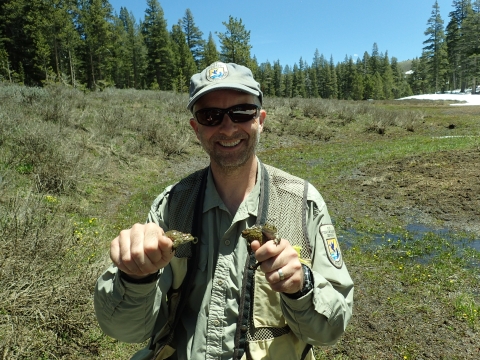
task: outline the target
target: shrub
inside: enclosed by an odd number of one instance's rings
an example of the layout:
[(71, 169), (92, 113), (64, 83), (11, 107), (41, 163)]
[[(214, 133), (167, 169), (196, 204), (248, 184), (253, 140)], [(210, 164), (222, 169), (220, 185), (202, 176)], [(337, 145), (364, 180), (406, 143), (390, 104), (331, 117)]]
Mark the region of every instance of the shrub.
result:
[(9, 199), (0, 204), (0, 289), (0, 336), (2, 343), (0, 350), (3, 359), (16, 359), (57, 358), (72, 354), (86, 353), (82, 346), (86, 341), (86, 331), (95, 321), (91, 306), (91, 287), (98, 268), (80, 260), (87, 257), (92, 248), (79, 243), (69, 219), (56, 198), (39, 195), (29, 192)]

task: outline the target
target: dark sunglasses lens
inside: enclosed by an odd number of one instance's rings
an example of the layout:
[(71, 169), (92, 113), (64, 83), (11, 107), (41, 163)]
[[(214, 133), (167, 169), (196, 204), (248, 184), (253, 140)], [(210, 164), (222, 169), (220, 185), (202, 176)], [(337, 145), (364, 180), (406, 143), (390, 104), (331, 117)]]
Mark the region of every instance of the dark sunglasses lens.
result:
[(196, 118), (199, 123), (205, 126), (214, 126), (219, 124), (223, 120), (224, 112), (219, 109), (203, 109), (196, 112), (195, 115)]
[(233, 122), (247, 122), (254, 119), (257, 115), (257, 112), (258, 108), (256, 105), (244, 104), (245, 105), (241, 105), (230, 108), (229, 112), (228, 113)]

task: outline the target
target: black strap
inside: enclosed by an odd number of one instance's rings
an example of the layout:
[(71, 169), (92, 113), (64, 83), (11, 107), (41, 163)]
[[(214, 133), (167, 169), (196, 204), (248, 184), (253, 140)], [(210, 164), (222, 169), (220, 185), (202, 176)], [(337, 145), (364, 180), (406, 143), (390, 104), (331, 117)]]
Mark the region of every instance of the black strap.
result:
[(300, 360), (304, 360), (313, 346), (311, 344), (307, 344), (303, 352), (302, 353)]
[[(234, 359), (241, 359), (246, 350), (247, 344), (246, 337), (248, 329), (252, 303), (255, 270), (254, 266), (256, 262), (255, 256), (252, 252), (247, 258), (244, 270), (239, 306), (239, 313), (234, 341)], [(268, 213), (269, 197), (269, 182), (268, 173), (264, 165), (260, 163), (262, 175), (260, 182), (260, 195), (257, 213), (257, 219), (256, 224), (261, 225), (265, 224)]]
[[(186, 305), (193, 285), (193, 282), (198, 266), (200, 255), (199, 247), (200, 240), (195, 245), (190, 241), (192, 254), (187, 263), (187, 271), (183, 282), (179, 290), (180, 292), (180, 300), (175, 311), (175, 316), (171, 326), (171, 331), (169, 335), (168, 343), (170, 343), (173, 338), (175, 330), (180, 320), (182, 312)], [(195, 202), (194, 214), (191, 233), (195, 237), (200, 238), (202, 231), (202, 217), (206, 186), (208, 175), (208, 167), (204, 169), (204, 170), (201, 176), (201, 182)], [(154, 339), (155, 334), (153, 334), (150, 341), (150, 349), (154, 351), (155, 347)]]

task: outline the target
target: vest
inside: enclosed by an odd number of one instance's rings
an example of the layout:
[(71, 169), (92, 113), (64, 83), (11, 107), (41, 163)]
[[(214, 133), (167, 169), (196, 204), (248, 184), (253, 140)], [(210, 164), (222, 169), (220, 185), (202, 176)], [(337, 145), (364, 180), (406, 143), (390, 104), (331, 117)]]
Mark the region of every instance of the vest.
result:
[[(282, 313), (280, 294), (271, 290), (262, 272), (251, 268), (256, 261), (252, 253), (246, 260), (239, 310), (239, 316), (235, 338), (235, 359), (276, 359), (280, 358), (293, 359), (314, 359), (311, 346), (298, 339), (288, 326)], [(275, 225), (281, 238), (288, 239), (291, 245), (300, 245), (300, 256), (305, 264), (310, 265), (312, 252), (306, 226), (307, 194), (308, 182), (271, 166), (260, 164), (262, 171), (259, 206), (257, 216), (257, 225), (268, 223)], [(187, 301), (190, 287), (193, 281), (194, 271), (198, 265), (195, 245), (189, 243), (179, 246), (170, 264), (173, 276), (171, 289), (168, 294), (169, 318), (160, 327), (158, 319), (149, 346), (152, 356), (144, 357), (157, 360), (167, 359), (176, 351), (171, 345), (181, 312)], [(208, 172), (208, 168), (198, 171), (181, 180), (173, 187), (168, 195), (168, 212), (170, 229), (175, 229), (184, 232), (190, 232), (195, 236), (201, 235), (201, 222), (204, 192)]]

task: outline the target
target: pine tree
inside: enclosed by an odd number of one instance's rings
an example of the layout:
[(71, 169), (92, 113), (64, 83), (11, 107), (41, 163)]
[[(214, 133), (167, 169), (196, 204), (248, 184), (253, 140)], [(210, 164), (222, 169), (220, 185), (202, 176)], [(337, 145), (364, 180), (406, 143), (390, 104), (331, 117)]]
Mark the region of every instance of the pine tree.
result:
[(317, 75), (317, 84), (319, 95), (322, 98), (328, 98), (327, 93), (327, 85), (329, 77), (329, 66), (328, 62), (322, 54), (318, 60)]
[(126, 55), (130, 64), (130, 75), (131, 81), (129, 81), (129, 87), (140, 88), (144, 88), (144, 77), (147, 66), (146, 59), (147, 50), (145, 44), (142, 34), (142, 26), (136, 22), (133, 13), (129, 12), (124, 8), (123, 14), (121, 13), (120, 17), (126, 32), (126, 42), (125, 46), (127, 47)]
[(364, 99), (364, 83), (362, 74), (357, 70), (356, 70), (353, 77), (352, 82), (352, 88), (351, 95), (353, 100), (360, 100)]
[(383, 58), (383, 63), (382, 68), (383, 94), (385, 99), (393, 99), (394, 77), (392, 69), (388, 55), (388, 52), (386, 52)]
[(262, 91), (265, 96), (273, 96), (275, 92), (274, 88), (273, 79), (273, 68), (268, 60), (264, 63), (260, 64), (257, 71), (254, 74), (255, 79), (260, 83)]
[(214, 41), (212, 33), (210, 31), (209, 35), (208, 40), (203, 50), (201, 62), (201, 66), (202, 68), (206, 67), (214, 62), (219, 60), (219, 54), (216, 47), (215, 41)]
[(292, 70), (292, 75), (291, 80), (292, 78), (291, 93), (291, 97), (296, 97), (301, 96), (299, 92), (299, 85), (300, 79), (299, 72), (299, 68), (297, 64), (298, 63), (294, 63)]
[(82, 55), (84, 67), (84, 76), (83, 81), (87, 83), (88, 88), (93, 89), (104, 86), (112, 81), (111, 75), (111, 71), (113, 67), (112, 36), (113, 31), (112, 18), (112, 9), (107, 0), (79, 0), (80, 5), (79, 9), (80, 13), (79, 26), (80, 24), (81, 37), (83, 38)]
[(146, 67), (146, 49), (141, 32), (140, 26), (136, 21), (134, 15), (125, 8), (121, 7), (119, 16), (114, 18), (113, 47), (112, 51), (115, 56), (115, 65), (112, 71), (113, 77), (115, 82), (115, 86), (122, 88), (143, 88), (143, 78)]
[(197, 68), (193, 56), (186, 41), (186, 37), (182, 30), (181, 21), (179, 24), (173, 26), (171, 35), (175, 58), (175, 90), (179, 92), (188, 92), (189, 86), (189, 81), (192, 75), (197, 72)]
[(459, 51), (460, 37), (460, 30), (457, 22), (456, 17), (452, 17), (446, 28), (446, 35), (447, 53), (449, 64), (448, 75), (449, 77), (450, 89), (453, 90), (458, 88), (458, 76), (459, 78), (458, 70), (460, 66), (461, 55)]
[(395, 99), (413, 95), (413, 94), (407, 81), (405, 76), (402, 71), (399, 65), (396, 57), (392, 57), (391, 62), (391, 69), (393, 77), (393, 83), (392, 94)]
[(424, 94), (429, 92), (430, 90), (428, 83), (427, 66), (427, 57), (423, 54), (421, 58), (417, 58), (412, 61), (412, 68), (411, 66), (412, 74), (408, 79), (411, 89), (414, 94)]
[(293, 74), (289, 66), (287, 65), (286, 65), (283, 72), (284, 74), (284, 94), (283, 96), (287, 98), (291, 98), (293, 95), (292, 87), (293, 83)]
[(221, 22), (226, 28), (225, 33), (216, 33), (220, 40), (221, 48), (220, 59), (224, 62), (231, 62), (246, 66), (250, 66), (251, 61), (250, 54), (250, 50), (252, 47), (250, 44), (250, 31), (247, 31), (244, 26), (241, 19), (234, 18), (231, 15), (228, 22)]
[(11, 69), (10, 62), (8, 54), (3, 45), (2, 35), (0, 31), (0, 81), (4, 81), (7, 80), (8, 82), (12, 82)]
[(372, 78), (373, 86), (373, 91), (372, 98), (377, 100), (381, 100), (385, 99), (384, 93), (384, 89), (383, 80), (381, 76), (378, 71), (375, 73)]
[(172, 90), (175, 80), (174, 71), (174, 63), (175, 61), (169, 33), (167, 29), (167, 23), (165, 19), (163, 10), (157, 0), (147, 0), (147, 6), (145, 18), (142, 31), (147, 50), (147, 70), (146, 79), (148, 86), (162, 90)]
[(431, 15), (427, 23), (428, 27), (425, 32), (425, 34), (429, 38), (423, 42), (425, 46), (423, 49), (427, 60), (428, 70), (428, 74), (431, 81), (431, 86), (437, 93), (439, 89), (444, 89), (445, 83), (445, 76), (447, 72), (447, 54), (444, 30), (443, 29), (443, 21), (440, 14), (440, 8), (437, 1), (435, 1)]
[(310, 67), (309, 66), (307, 76), (308, 74), (308, 80), (307, 89), (308, 93), (307, 96), (309, 97), (318, 98), (319, 96), (318, 86), (317, 73), (315, 69), (316, 68)]
[(130, 23), (127, 8), (121, 7), (119, 16), (114, 15), (113, 26), (113, 35), (112, 40), (114, 44), (113, 48), (114, 56), (114, 65), (112, 72), (113, 79), (116, 87), (123, 88), (128, 88), (132, 87), (133, 79), (133, 68), (130, 57), (131, 50), (128, 38), (128, 29), (134, 25)]
[(181, 23), (183, 30), (185, 34), (187, 44), (191, 52), (194, 59), (196, 65), (199, 70), (202, 66), (201, 65), (203, 51), (205, 44), (205, 40), (203, 40), (203, 34), (197, 26), (195, 25), (193, 16), (191, 10), (187, 9)]
[(272, 95), (278, 97), (283, 96), (284, 89), (283, 88), (282, 83), (283, 85), (283, 80), (282, 67), (279, 60), (278, 60), (274, 62), (273, 67), (273, 87), (274, 91)]
[(46, 12), (44, 3), (39, 0), (12, 0), (0, 2), (0, 31), (3, 35), (3, 44), (5, 52), (8, 54), (11, 70), (12, 81), (19, 81), (28, 85), (40, 85), (42, 80), (45, 80), (45, 70), (50, 66), (49, 61), (50, 49), (45, 38), (44, 31), (47, 21), (43, 18)]
[(466, 59), (469, 61), (469, 73), (472, 79), (472, 93), (476, 94), (477, 78), (479, 72), (480, 42), (480, 0), (473, 0), (472, 8), (468, 9), (467, 15), (463, 22), (463, 30), (464, 38), (463, 42)]
[(327, 90), (326, 97), (330, 99), (338, 99), (338, 89), (337, 76), (333, 58), (331, 55), (330, 60), (328, 67), (329, 69), (329, 76), (327, 79), (327, 85), (326, 83)]
[(454, 10), (449, 13), (451, 19), (447, 27), (450, 37), (448, 43), (448, 50), (449, 59), (454, 61), (450, 66), (450, 71), (455, 77), (455, 86), (458, 82), (462, 93), (464, 92), (466, 87), (467, 73), (468, 61), (465, 54), (465, 46), (463, 32), (463, 22), (466, 17), (468, 12), (471, 7), (471, 0), (453, 0), (453, 4)]
[[(297, 84), (297, 94), (302, 97), (307, 97), (306, 84), (306, 63), (304, 62), (302, 57), (300, 57), (299, 62), (298, 70), (296, 76), (297, 74), (297, 80), (296, 78)], [(294, 71), (294, 78), (295, 76), (295, 69)]]
[(368, 64), (366, 64), (368, 67), (368, 74), (372, 75), (376, 74), (374, 73), (380, 71), (380, 56), (378, 47), (377, 43), (374, 43), (372, 48), (372, 52), (370, 58), (369, 56)]
[(323, 55), (320, 54), (318, 48), (315, 51), (313, 59), (311, 68), (312, 70), (315, 74), (314, 79), (315, 83), (315, 87), (317, 95), (315, 96), (322, 96), (322, 92), (324, 87), (323, 84), (323, 79), (321, 73), (322, 68), (324, 61)]

